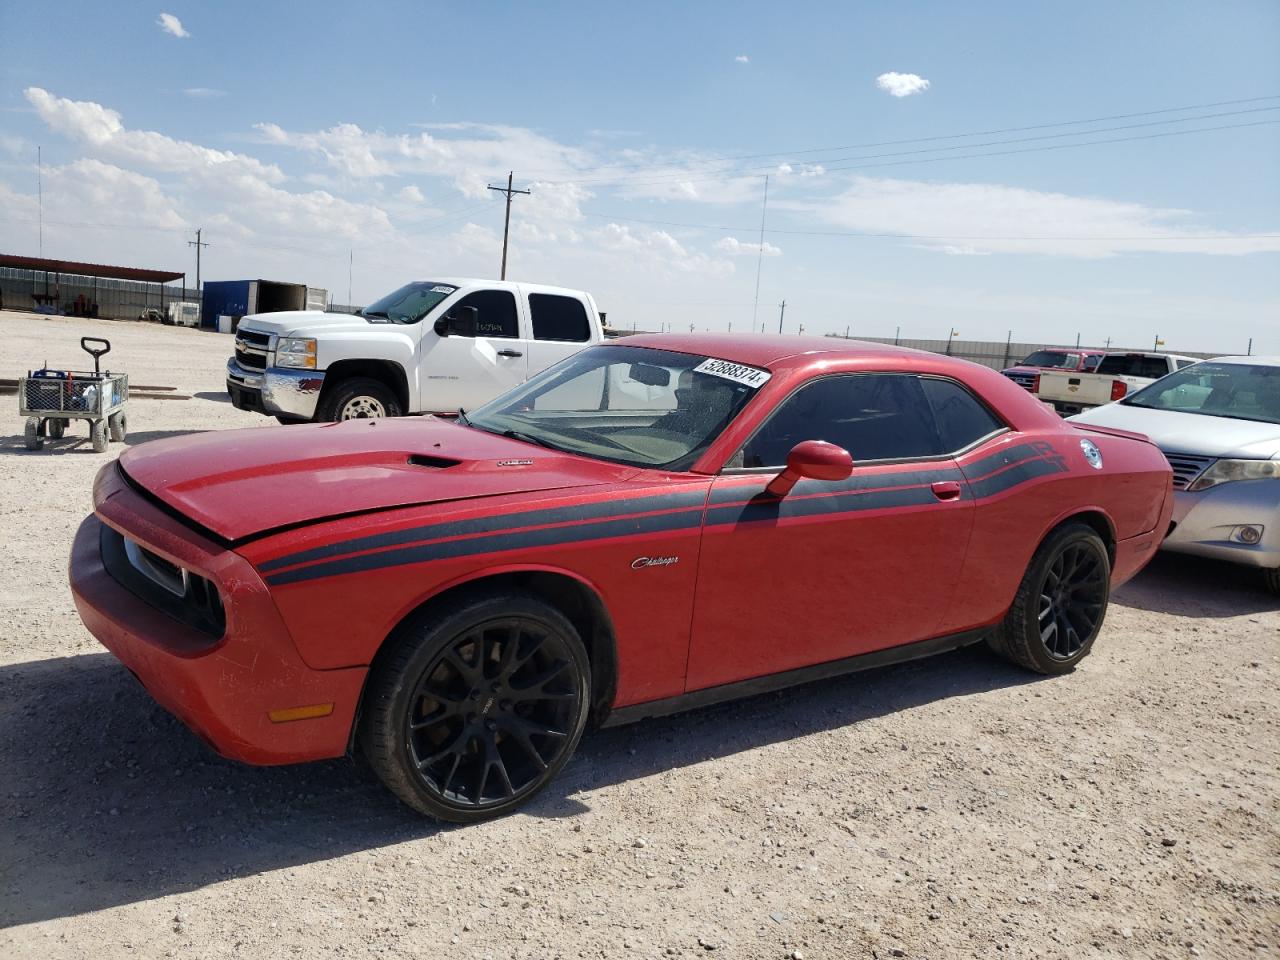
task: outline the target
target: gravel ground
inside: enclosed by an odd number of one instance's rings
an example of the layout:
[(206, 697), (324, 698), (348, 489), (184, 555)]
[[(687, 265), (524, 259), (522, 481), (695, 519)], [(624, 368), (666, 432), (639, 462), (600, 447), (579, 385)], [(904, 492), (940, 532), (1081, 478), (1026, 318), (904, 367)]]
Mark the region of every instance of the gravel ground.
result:
[[(1280, 611), (1254, 580), (1227, 566), (1164, 556), (1117, 594), (1094, 654), (1070, 677), (1034, 678), (988, 657), (980, 647), (640, 725), (590, 734), (561, 778), (523, 813), (477, 826), (445, 828), (414, 816), (349, 761), (260, 770), (222, 761), (160, 709), (79, 624), (66, 587), (65, 560), (103, 456), (91, 453), (82, 425), (38, 454), (25, 452), (13, 396), (10, 422), (0, 441), (0, 552), (0, 957), (689, 957), (710, 953), (730, 957), (1252, 957), (1280, 955), (1280, 693)], [(107, 335), (116, 347), (108, 359), (138, 383), (169, 384), (194, 395), (190, 401), (131, 401), (129, 443), (194, 431), (271, 424), (230, 407), (221, 388), (229, 337), (150, 325), (34, 317), (0, 312), (0, 377), (18, 376), (27, 366), (80, 364), (79, 335)]]

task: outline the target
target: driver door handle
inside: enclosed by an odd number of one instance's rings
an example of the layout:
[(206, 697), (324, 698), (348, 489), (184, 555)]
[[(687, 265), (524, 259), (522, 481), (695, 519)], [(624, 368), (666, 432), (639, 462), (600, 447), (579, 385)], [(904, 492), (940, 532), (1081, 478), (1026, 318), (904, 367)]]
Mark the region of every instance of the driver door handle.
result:
[(514, 358), (523, 357), (523, 352), (509, 349), (504, 349), (496, 352), (498, 356)]
[(936, 498), (943, 501), (959, 499), (961, 494), (961, 485), (955, 481), (944, 481), (931, 483), (931, 489)]

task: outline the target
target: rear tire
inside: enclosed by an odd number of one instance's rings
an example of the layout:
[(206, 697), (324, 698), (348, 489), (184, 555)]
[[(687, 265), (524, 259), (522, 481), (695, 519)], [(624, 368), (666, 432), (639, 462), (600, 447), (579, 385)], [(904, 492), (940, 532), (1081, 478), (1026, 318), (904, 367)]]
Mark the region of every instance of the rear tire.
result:
[(34, 417), (30, 417), (25, 421), (24, 434), (25, 445), (27, 450), (36, 451), (42, 449), (44, 442), (44, 437), (40, 435), (39, 427), (40, 425), (39, 419)]
[(1280, 568), (1272, 568), (1263, 571), (1263, 584), (1266, 589), (1274, 594), (1280, 595)]
[(1007, 660), (1038, 673), (1054, 675), (1068, 673), (1090, 652), (1104, 619), (1109, 599), (1110, 563), (1106, 545), (1092, 527), (1080, 522), (1070, 522), (1054, 530), (1036, 550), (1005, 619), (987, 639), (988, 646)]
[(125, 413), (121, 412), (109, 416), (108, 420), (109, 434), (111, 442), (124, 442), (127, 435), (127, 417)]
[(398, 399), (393, 391), (380, 381), (370, 378), (354, 377), (340, 382), (322, 399), (316, 419), (323, 422), (339, 422), (352, 419), (367, 419), (402, 416), (404, 412)]
[(49, 419), (46, 424), (46, 431), (49, 438), (54, 439), (60, 439), (64, 437), (67, 422), (59, 419)]
[(568, 762), (582, 735), (590, 708), (591, 673), (587, 652), (574, 626), (555, 608), (527, 592), (507, 592), (459, 599), (411, 618), (390, 641), (391, 647), (370, 672), (357, 739), (365, 758), (386, 786), (413, 809), (443, 820), (465, 823), (502, 815), (522, 805), (547, 785)]
[(94, 453), (102, 453), (107, 451), (108, 447), (108, 442), (106, 425), (101, 419), (90, 423), (90, 437)]

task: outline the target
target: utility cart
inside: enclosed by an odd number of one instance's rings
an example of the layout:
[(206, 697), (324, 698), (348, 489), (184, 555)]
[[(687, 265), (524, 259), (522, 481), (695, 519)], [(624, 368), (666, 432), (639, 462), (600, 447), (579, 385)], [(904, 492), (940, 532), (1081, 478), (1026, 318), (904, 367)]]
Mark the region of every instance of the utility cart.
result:
[(100, 371), (100, 358), (112, 350), (109, 341), (103, 338), (81, 337), (81, 347), (94, 358), (94, 372), (40, 369), (19, 380), (19, 414), (27, 418), (25, 426), (25, 442), (28, 450), (40, 450), (46, 437), (54, 439), (62, 438), (71, 420), (86, 420), (94, 452), (106, 452), (109, 441), (125, 441), (127, 424), (128, 375)]

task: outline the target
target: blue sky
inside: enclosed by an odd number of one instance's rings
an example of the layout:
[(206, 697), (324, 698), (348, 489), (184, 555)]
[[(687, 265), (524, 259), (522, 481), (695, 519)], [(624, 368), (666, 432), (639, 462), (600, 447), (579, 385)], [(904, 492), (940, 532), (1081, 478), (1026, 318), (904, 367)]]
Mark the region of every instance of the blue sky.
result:
[[(346, 301), (350, 251), (353, 299), (364, 303), (410, 277), (497, 274), (502, 216), (501, 199), (484, 188), (512, 169), (533, 195), (515, 200), (510, 276), (587, 287), (621, 326), (746, 330), (751, 326), (760, 258), (759, 324), (786, 298), (789, 330), (931, 337), (1000, 338), (1145, 344), (1160, 333), (1170, 349), (1243, 351), (1280, 353), (1280, 123), (1280, 5), (1271, 0), (1214, 3), (426, 4), (175, 3), (154, 2), (4, 4), (0, 18), (0, 250), (36, 252), (35, 145), (43, 147), (46, 255), (195, 271), (186, 239), (205, 228), (205, 279), (259, 276), (309, 282)], [(928, 80), (927, 89), (895, 97), (876, 83), (887, 72)], [(758, 256), (764, 173), (771, 174), (765, 257)], [(1161, 133), (1178, 135), (1080, 147), (1066, 144)], [(941, 140), (929, 138), (1049, 124), (1046, 128)], [(1066, 122), (1121, 114), (1144, 115), (1090, 124)], [(1183, 131), (1248, 123), (1258, 125), (1183, 135)]]

